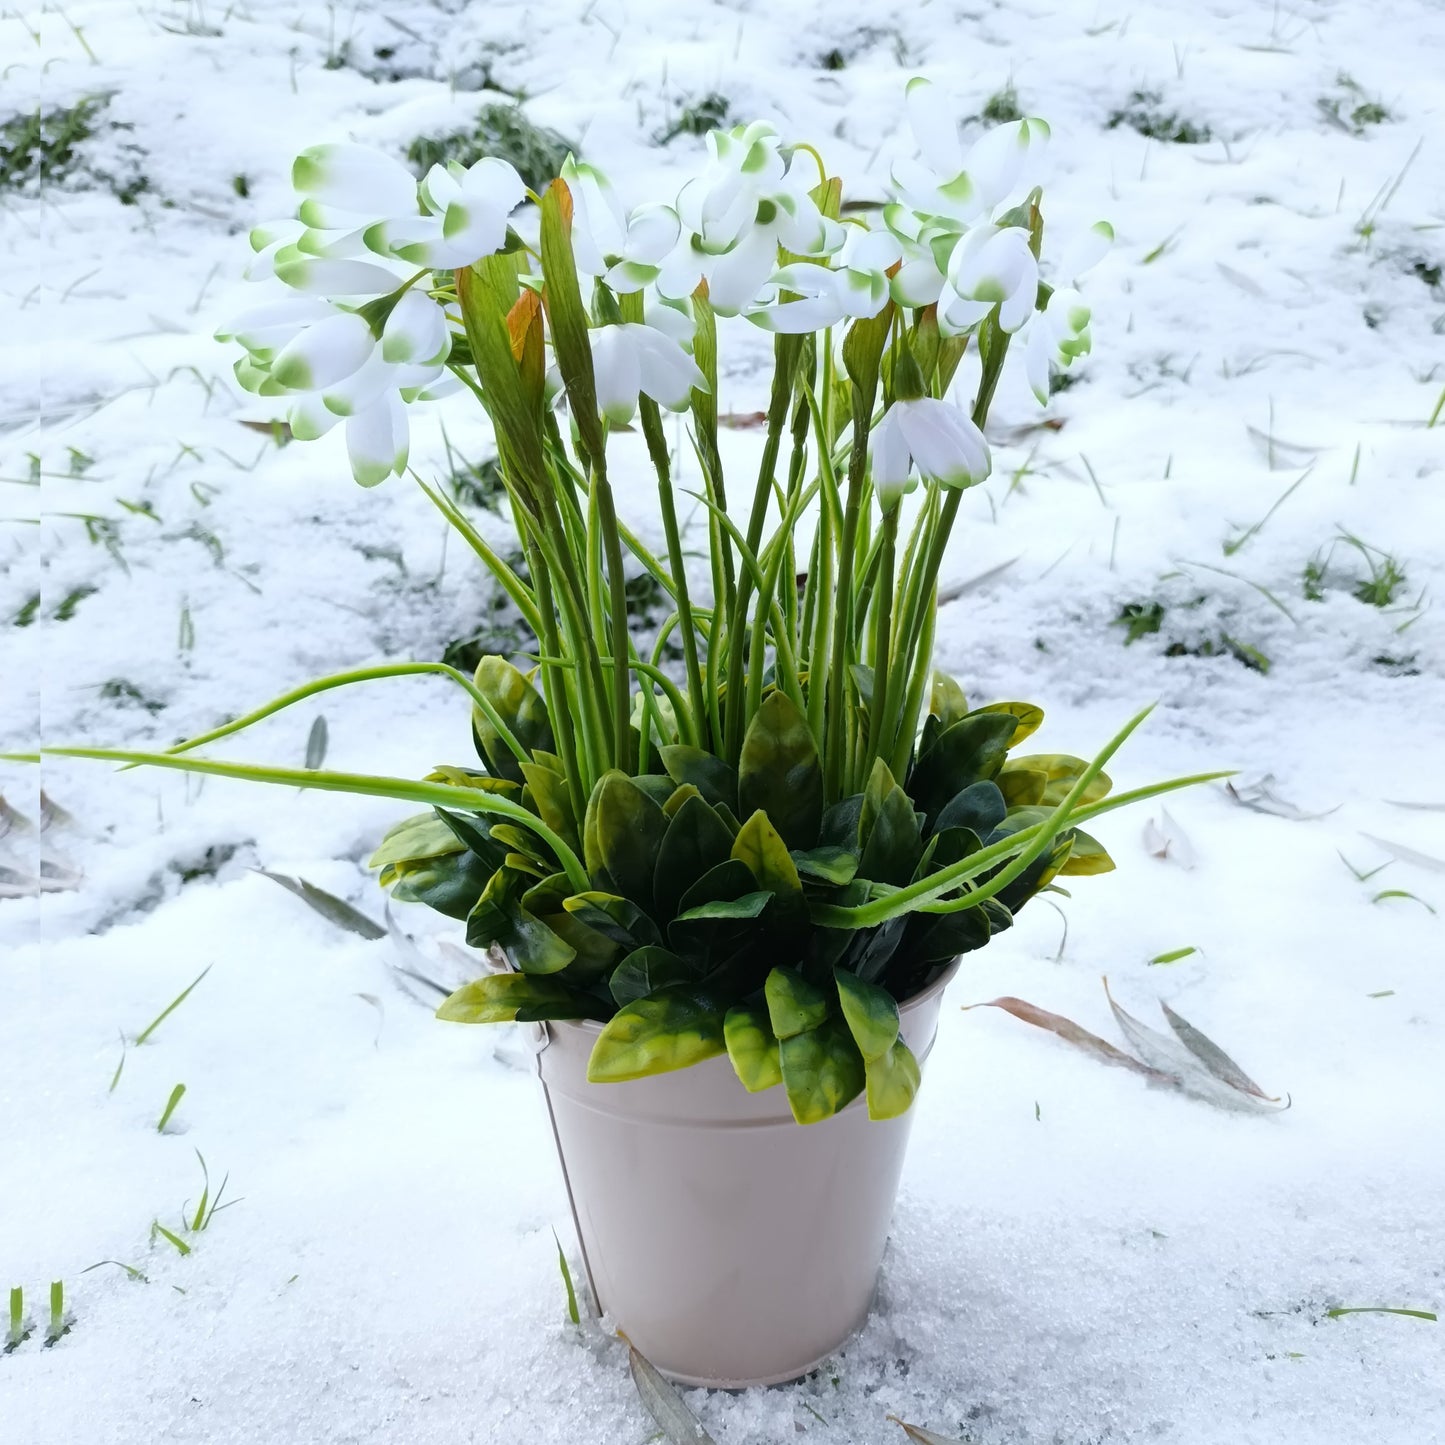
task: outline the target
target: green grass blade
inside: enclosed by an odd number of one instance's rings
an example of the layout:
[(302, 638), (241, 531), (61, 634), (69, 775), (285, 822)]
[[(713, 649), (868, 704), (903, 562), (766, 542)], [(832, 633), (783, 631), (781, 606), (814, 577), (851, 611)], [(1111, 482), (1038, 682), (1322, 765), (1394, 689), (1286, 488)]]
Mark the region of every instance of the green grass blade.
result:
[[(165, 1019), (180, 1006), (194, 989), (208, 973), (213, 965), (208, 965), (195, 980), (182, 991), (135, 1039), (136, 1046), (143, 1045)], [(111, 1086), (112, 1091), (120, 1075), (120, 1068), (118, 1067)], [(122, 1055), (122, 1066), (125, 1059)]]

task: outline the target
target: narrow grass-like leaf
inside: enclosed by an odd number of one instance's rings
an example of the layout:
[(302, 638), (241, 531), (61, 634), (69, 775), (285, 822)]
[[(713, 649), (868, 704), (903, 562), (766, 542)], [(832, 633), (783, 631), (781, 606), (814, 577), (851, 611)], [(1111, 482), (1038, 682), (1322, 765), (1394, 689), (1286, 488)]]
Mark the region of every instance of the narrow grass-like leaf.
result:
[(1436, 909), (1422, 898), (1406, 890), (1400, 889), (1387, 889), (1377, 893), (1372, 897), (1371, 902), (1377, 904), (1383, 901), (1394, 899), (1403, 899), (1416, 902), (1426, 909), (1432, 915), (1436, 914)]
[(318, 715), (310, 728), (307, 741), (304, 765), (307, 770), (314, 770), (320, 768), (325, 758), (328, 745), (328, 728), (324, 715)]
[(113, 1093), (119, 1083), (126, 1059), (127, 1047), (123, 1031), (120, 1036), (122, 1051), (107, 1092)]
[(660, 1428), (669, 1445), (717, 1445), (714, 1440), (684, 1403), (677, 1391), (637, 1349), (625, 1334), (619, 1333), (629, 1349), (629, 1368), (637, 1392), (648, 1412)]
[(46, 1347), (52, 1346), (70, 1330), (70, 1325), (65, 1316), (64, 1305), (64, 1290), (63, 1281), (53, 1281), (50, 1286), (49, 1296), (50, 1316), (44, 1342)]
[(192, 1247), (177, 1235), (162, 1225), (157, 1220), (152, 1223), (152, 1236), (158, 1234), (172, 1244), (183, 1258), (192, 1252)]
[(338, 928), (358, 935), (368, 940), (376, 940), (386, 936), (386, 930), (365, 914), (348, 903), (303, 879), (258, 868), (253, 871), (279, 885), (299, 898), (321, 916)]
[(966, 1443), (953, 1437), (947, 1437), (932, 1431), (908, 1423), (896, 1416), (890, 1414), (887, 1419), (900, 1426), (915, 1445), (964, 1445)]
[(1434, 1312), (1408, 1308), (1386, 1307), (1337, 1307), (1326, 1310), (1327, 1318), (1334, 1319), (1353, 1314), (1370, 1313), (1388, 1314), (1416, 1318), (1434, 1322), (1438, 1322), (1438, 1315)]
[(1068, 1019), (1040, 1008), (1017, 997), (1005, 996), (994, 1000), (965, 1007), (965, 1011), (980, 1007), (992, 1007), (1002, 1009), (1023, 1021), (1044, 1029), (1110, 1065), (1123, 1067), (1161, 1082), (1169, 1082), (1170, 1076), (1145, 1064)]
[[(144, 1029), (136, 1037), (134, 1042), (138, 1046), (144, 1044), (159, 1026), (173, 1011), (179, 1007), (210, 970), (212, 965), (208, 965), (194, 981), (189, 985)], [(111, 1087), (114, 1088), (120, 1072), (119, 1067)]]
[(554, 1240), (556, 1244), (559, 1267), (564, 1283), (567, 1299), (567, 1309), (570, 1322), (574, 1325), (581, 1324), (577, 1296), (567, 1259), (554, 1229)]
[(116, 1260), (101, 1260), (81, 1270), (80, 1273), (86, 1273), (102, 1267), (110, 1266), (122, 1269), (130, 1280), (146, 1283), (150, 1282), (148, 1278), (142, 1271), (135, 1267)]
[(1147, 960), (1150, 966), (1173, 964), (1200, 951), (1195, 946), (1187, 946), (1163, 953)]
[(156, 1127), (158, 1133), (164, 1133), (167, 1125), (186, 1092), (186, 1084), (179, 1083), (173, 1088)]

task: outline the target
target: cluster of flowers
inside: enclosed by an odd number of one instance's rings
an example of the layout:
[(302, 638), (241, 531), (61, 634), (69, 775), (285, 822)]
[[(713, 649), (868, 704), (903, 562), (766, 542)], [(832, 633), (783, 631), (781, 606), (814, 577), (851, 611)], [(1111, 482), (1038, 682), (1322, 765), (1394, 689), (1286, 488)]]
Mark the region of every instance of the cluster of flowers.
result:
[[(921, 157), (896, 164), (881, 229), (826, 217), (812, 194), (815, 156), (807, 147), (787, 148), (763, 122), (709, 134), (707, 166), (683, 185), (674, 205), (647, 204), (626, 212), (602, 171), (569, 157), (561, 173), (573, 200), (573, 244), (578, 270), (614, 295), (645, 292), (642, 323), (598, 316), (591, 332), (599, 406), (611, 422), (631, 421), (640, 392), (677, 411), (704, 382), (690, 355), (693, 324), (689, 300), (704, 279), (712, 309), (776, 332), (809, 333), (878, 314), (890, 299), (905, 308), (934, 307), (942, 335), (974, 330), (996, 307), (999, 327), (1021, 336), (1029, 385), (1043, 403), (1051, 369), (1089, 351), (1089, 310), (1074, 283), (1106, 250), (1113, 232), (1101, 221), (1053, 269), (1053, 286), (1043, 288), (1024, 213), (1007, 209), (1031, 186), (1049, 127), (1027, 118), (989, 131), (965, 153), (956, 122), (933, 85), (917, 78), (908, 85), (907, 108)], [(302, 199), (295, 220), (252, 233), (251, 279), (277, 278), (296, 294), (242, 315), (220, 334), (246, 348), (236, 376), (253, 393), (290, 398), (288, 420), (297, 438), (316, 438), (343, 420), (354, 476), (365, 486), (405, 470), (408, 445), (405, 403), (440, 396), (461, 384), (446, 373), (453, 333), (460, 328), (447, 272), (522, 244), (511, 223), (529, 193), (514, 168), (500, 159), (433, 167), (419, 183), (399, 161), (365, 146), (336, 143), (307, 150), (295, 162), (292, 182)], [(874, 483), (886, 507), (923, 476), (946, 486), (970, 486), (986, 478), (991, 464), (983, 435), (951, 402), (921, 397), (896, 401), (872, 436)]]

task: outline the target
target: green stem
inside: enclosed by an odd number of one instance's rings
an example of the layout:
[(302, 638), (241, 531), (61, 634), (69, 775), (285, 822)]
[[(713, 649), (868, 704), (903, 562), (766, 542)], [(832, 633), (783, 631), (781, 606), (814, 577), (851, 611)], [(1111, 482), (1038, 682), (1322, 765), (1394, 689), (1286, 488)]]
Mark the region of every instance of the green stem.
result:
[(630, 721), (630, 686), (627, 668), (630, 651), (626, 595), (621, 546), (613, 494), (607, 478), (604, 452), (593, 458), (592, 481), (596, 494), (610, 596), (611, 647), (614, 663), (613, 690), (614, 765), (629, 776), (633, 770)]
[(499, 816), (527, 827), (552, 849), (574, 886), (581, 892), (591, 887), (586, 871), (570, 847), (537, 816), (525, 808), (495, 794), (476, 789), (383, 776), (271, 767), (129, 750), (64, 747), (42, 748), (43, 756), (82, 758), (159, 767), (200, 774), (316, 790), (393, 798), (431, 806)]
[(862, 772), (865, 779), (871, 770), (874, 758), (881, 753), (890, 700), (890, 654), (894, 592), (894, 570), (898, 523), (898, 509), (896, 505), (884, 516), (881, 534), (882, 559), (875, 591), (877, 606), (874, 628), (873, 697), (869, 712), (869, 734)]

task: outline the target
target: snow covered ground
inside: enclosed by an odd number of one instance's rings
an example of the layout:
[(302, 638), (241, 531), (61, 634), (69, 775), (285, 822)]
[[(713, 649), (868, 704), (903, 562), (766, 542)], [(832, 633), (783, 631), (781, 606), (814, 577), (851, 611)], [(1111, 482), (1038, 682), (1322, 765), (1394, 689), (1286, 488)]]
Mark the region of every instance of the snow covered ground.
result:
[[(486, 615), (486, 588), (414, 487), (355, 488), (337, 442), (277, 447), (210, 332), (244, 303), (244, 229), (286, 207), (288, 158), (304, 143), (349, 136), (397, 147), (470, 118), (483, 81), (528, 94), (527, 108), (644, 196), (672, 188), (702, 142), (652, 137), (709, 92), (820, 145), (856, 195), (878, 197), (908, 75), (929, 73), (972, 115), (1012, 80), (1023, 108), (1054, 123), (1050, 224), (1112, 219), (1119, 243), (1091, 279), (1096, 352), (1040, 417), (1017, 378), (994, 409), (995, 480), (968, 497), (948, 576), (982, 580), (941, 616), (940, 657), (978, 699), (1030, 697), (1050, 712), (1040, 746), (1089, 754), (1142, 702), (1162, 702), (1114, 775), (1125, 782), (1226, 765), (1298, 810), (1254, 811), (1215, 788), (1178, 796), (1146, 839), (1147, 813), (1113, 816), (1102, 833), (1119, 871), (1079, 882), (1066, 918), (1038, 903), (954, 983), (925, 1089), (875, 1316), (828, 1370), (791, 1388), (688, 1398), (720, 1445), (901, 1440), (889, 1413), (973, 1442), (1411, 1442), (1445, 1440), (1445, 1324), (1334, 1308), (1445, 1309), (1445, 607), (1445, 289), (1445, 13), (1437, 3), (931, 4), (585, 1), (308, 6), (75, 2), (0, 18), (0, 119), (107, 94), (71, 183), (0, 191), (0, 748), (64, 741), (167, 744), (317, 674), (381, 659), (434, 658)], [(651, 1433), (618, 1347), (567, 1326), (552, 1229), (578, 1260), (529, 1058), (509, 1033), (441, 1026), (397, 982), (398, 945), (344, 933), (252, 869), (298, 875), (382, 917), (363, 860), (402, 806), (55, 763), (43, 775), (55, 819), (41, 837), (37, 771), (5, 767), (4, 800), (36, 826), (0, 839), (11, 892), (40, 871), (79, 888), (0, 903), (0, 1287), (22, 1285), (36, 1332), (0, 1362), (0, 1440), (26, 1445), (180, 1442), (644, 1441)], [(1272, 1118), (1222, 1112), (1098, 1063), (1001, 1013), (960, 1006), (1012, 993), (1113, 1036), (1099, 974), (1137, 1016), (1166, 999), (1294, 1107)], [(229, 755), (297, 764), (324, 714), (330, 767), (413, 774), (469, 755), (465, 716), (439, 684), (409, 679), (330, 694), (231, 742)], [(726, 409), (758, 408), (763, 339), (729, 335)], [(453, 448), (486, 457), (486, 430), (464, 404), (441, 408)], [(49, 1281), (63, 1280), (71, 1332), (42, 1348)], [(418, 428), (413, 457), (424, 476), (447, 466), (437, 420)], [(198, 1151), (230, 1207), (189, 1233), (203, 1184)], [(205, 969), (205, 978), (141, 1047), (133, 1037)], [(1389, 556), (1406, 576), (1377, 578), (1378, 607), (1353, 593)], [(626, 509), (643, 533), (658, 532), (641, 490)], [(433, 936), (439, 920), (405, 911), (405, 929)], [(187, 1089), (164, 1133), (155, 1126), (178, 1083)], [(734, 465), (759, 443), (731, 432)]]

